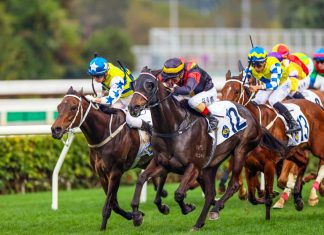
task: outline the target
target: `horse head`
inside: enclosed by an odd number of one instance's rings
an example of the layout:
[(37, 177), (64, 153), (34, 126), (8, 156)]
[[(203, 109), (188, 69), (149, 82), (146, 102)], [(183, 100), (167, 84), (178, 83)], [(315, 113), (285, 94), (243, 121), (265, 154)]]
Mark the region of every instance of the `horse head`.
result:
[(161, 87), (163, 87), (159, 81), (157, 77), (157, 76), (160, 72), (160, 70), (151, 70), (147, 67), (144, 67), (142, 70), (135, 83), (134, 89), (135, 91), (131, 101), (128, 107), (131, 115), (134, 116), (139, 116), (144, 109), (152, 107), (156, 105), (160, 102), (158, 96), (159, 96), (158, 92)]
[(224, 86), (221, 91), (222, 96), (222, 100), (227, 100), (237, 102), (244, 105), (244, 106), (248, 104), (253, 97), (254, 94), (251, 94), (250, 89), (249, 91), (248, 84), (245, 82), (245, 78), (243, 78), (243, 72), (244, 68), (240, 60), (238, 63), (238, 67), (240, 72), (238, 76), (231, 76), (231, 73), (229, 69), (227, 73), (226, 74), (226, 81)]
[(85, 107), (84, 109), (82, 102), (83, 92), (83, 88), (78, 92), (74, 90), (72, 86), (71, 86), (61, 102), (57, 107), (58, 111), (58, 116), (56, 120), (53, 124), (51, 128), (52, 133), (52, 137), (56, 139), (61, 139), (64, 134), (73, 128), (78, 127), (82, 124)]

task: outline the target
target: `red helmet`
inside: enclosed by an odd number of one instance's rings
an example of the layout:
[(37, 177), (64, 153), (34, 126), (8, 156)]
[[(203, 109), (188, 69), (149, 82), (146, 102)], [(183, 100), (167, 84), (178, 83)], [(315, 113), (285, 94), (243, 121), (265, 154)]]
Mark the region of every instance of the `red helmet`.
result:
[(280, 44), (276, 44), (272, 49), (272, 52), (277, 52), (281, 54), (283, 58), (287, 58), (287, 57), (289, 53), (289, 49), (287, 45), (282, 43), (278, 43)]

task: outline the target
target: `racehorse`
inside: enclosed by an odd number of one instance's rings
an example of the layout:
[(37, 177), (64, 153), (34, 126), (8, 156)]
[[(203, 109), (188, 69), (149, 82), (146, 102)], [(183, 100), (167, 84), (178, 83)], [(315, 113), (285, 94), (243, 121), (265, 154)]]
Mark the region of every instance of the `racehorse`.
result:
[[(96, 105), (86, 100), (82, 91), (76, 92), (71, 86), (66, 95), (58, 106), (58, 117), (52, 126), (52, 136), (56, 139), (61, 139), (66, 132), (76, 127), (80, 127), (87, 140), (90, 150), (90, 161), (92, 168), (99, 176), (100, 181), (106, 195), (106, 200), (103, 208), (102, 217), (103, 215), (101, 230), (105, 230), (109, 218), (111, 214), (111, 210), (120, 215), (128, 220), (132, 220), (132, 213), (124, 211), (118, 204), (117, 193), (123, 173), (135, 166), (144, 169), (152, 157), (147, 155), (140, 159), (137, 163), (135, 162), (140, 145), (140, 141), (139, 130), (130, 128), (125, 122), (125, 115), (122, 110), (111, 108), (107, 108), (105, 113), (99, 109)], [(167, 192), (160, 190), (161, 196), (166, 196)], [(156, 179), (154, 180), (155, 188), (157, 185)]]
[[(215, 219), (219, 210), (223, 208), (225, 201), (237, 191), (239, 185), (238, 180), (247, 154), (258, 145), (261, 139), (272, 136), (265, 134), (248, 110), (241, 105), (235, 103), (227, 102), (234, 106), (238, 113), (233, 121), (234, 125), (239, 123), (240, 117), (246, 120), (246, 128), (235, 126), (242, 129), (216, 147), (216, 152), (212, 151), (213, 147), (213, 140), (208, 133), (208, 125), (206, 119), (193, 111), (190, 111), (186, 102), (179, 102), (173, 95), (172, 91), (156, 78), (160, 71), (152, 71), (146, 67), (142, 71), (135, 83), (135, 91), (129, 106), (130, 114), (137, 117), (146, 108), (150, 109), (152, 118), (154, 131), (152, 137), (153, 159), (145, 170), (138, 178), (132, 203), (133, 213), (133, 221), (135, 226), (139, 226), (143, 220), (143, 214), (139, 209), (139, 199), (142, 187), (144, 183), (148, 178), (163, 175), (169, 172), (179, 173), (183, 175), (179, 186), (175, 193), (175, 199), (179, 205), (183, 214), (187, 214), (194, 209), (193, 205), (184, 203), (185, 194), (191, 182), (197, 179), (201, 186), (205, 194), (205, 202), (201, 213), (192, 230), (198, 230), (203, 227), (207, 215), (210, 207), (214, 201), (215, 193), (215, 174), (219, 166), (228, 156), (232, 155), (233, 159), (233, 167), (231, 179), (228, 187), (225, 193), (220, 200), (218, 200), (210, 215), (210, 219)], [(159, 210), (164, 212), (166, 205), (161, 205), (161, 199), (156, 197), (157, 207), (164, 206)], [(217, 106), (217, 102), (209, 106), (209, 110)], [(274, 149), (274, 144), (268, 147)]]
[[(324, 139), (324, 113), (320, 106), (307, 100), (301, 99), (299, 100), (288, 100), (283, 103), (290, 103), (298, 105), (305, 116), (309, 124), (309, 132), (308, 141), (293, 147), (291, 147), (287, 155), (287, 159), (295, 162), (299, 166), (298, 174), (294, 190), (294, 194), (295, 208), (298, 210), (302, 210), (304, 204), (301, 196), (302, 186), (302, 179), (309, 159), (306, 156), (305, 150), (308, 150), (321, 159), (324, 159), (324, 147), (321, 143)], [(284, 124), (278, 116), (277, 112), (272, 108), (271, 108), (266, 105), (257, 105), (253, 102), (250, 102), (253, 96), (248, 89), (243, 83), (242, 78), (243, 74), (242, 73), (238, 76), (231, 77), (230, 70), (226, 75), (226, 83), (222, 90), (222, 99), (225, 99), (241, 103), (249, 109), (255, 118), (273, 134), (278, 140), (287, 141), (288, 139), (285, 133), (285, 128)], [(274, 178), (274, 171), (272, 170), (270, 174), (265, 168), (265, 178)], [(265, 163), (269, 160), (260, 158), (258, 155), (254, 155), (254, 158), (261, 163)], [(259, 164), (263, 167), (267, 165)]]

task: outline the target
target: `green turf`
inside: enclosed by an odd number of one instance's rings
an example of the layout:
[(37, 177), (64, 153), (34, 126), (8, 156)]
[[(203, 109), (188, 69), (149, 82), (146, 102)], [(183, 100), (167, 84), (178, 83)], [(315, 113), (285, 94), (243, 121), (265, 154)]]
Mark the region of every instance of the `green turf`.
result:
[[(85, 190), (59, 191), (59, 211), (51, 211), (51, 192), (18, 195), (0, 196), (0, 234), (104, 234), (99, 231), (101, 220), (101, 211), (104, 201), (104, 192), (100, 189)], [(283, 210), (271, 210), (271, 221), (264, 221), (264, 205), (254, 206), (246, 201), (239, 201), (236, 194), (234, 197), (227, 202), (219, 220), (215, 221), (206, 221), (205, 227), (197, 234), (295, 234), (321, 234), (324, 230), (323, 218), (324, 214), (324, 197), (320, 202), (316, 208), (309, 207), (305, 199), (305, 206), (302, 212), (296, 212), (291, 200)], [(153, 203), (154, 192), (149, 185), (148, 202), (139, 207), (145, 214), (144, 223), (139, 227), (134, 227), (131, 221), (128, 221), (113, 213), (110, 219), (105, 234), (188, 234), (195, 222), (200, 212), (203, 200), (199, 189), (188, 192), (187, 201), (195, 203), (197, 207), (196, 211), (184, 216), (173, 199), (173, 194), (177, 184), (166, 185), (169, 194), (168, 198), (163, 200), (170, 206), (170, 214), (166, 216), (159, 213)], [(130, 203), (134, 191), (133, 187), (121, 187), (119, 191), (119, 201), (121, 206), (126, 209), (130, 209)], [(304, 191), (304, 200), (309, 192), (309, 184)]]

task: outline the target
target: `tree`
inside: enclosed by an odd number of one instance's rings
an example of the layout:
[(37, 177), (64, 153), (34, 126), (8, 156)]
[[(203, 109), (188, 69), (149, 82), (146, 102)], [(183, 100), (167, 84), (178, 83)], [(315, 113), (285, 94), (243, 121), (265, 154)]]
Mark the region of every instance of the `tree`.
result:
[[(78, 47), (80, 42), (79, 38), (77, 25), (68, 18), (65, 10), (61, 8), (58, 2), (54, 0), (30, 0), (27, 4), (23, 4), (18, 0), (5, 0), (2, 6), (7, 15), (1, 17), (3, 20), (3, 25), (7, 27), (7, 36), (11, 37), (10, 49), (14, 43), (14, 52), (10, 53), (10, 59), (5, 68), (0, 70), (0, 74), (3, 79), (30, 79), (57, 78), (63, 76), (66, 72), (65, 63), (72, 61), (76, 64), (80, 63), (79, 56), (75, 56)], [(4, 63), (7, 58), (1, 58), (0, 64)]]
[(105, 30), (95, 32), (87, 42), (84, 48), (84, 52), (83, 54), (85, 58), (91, 59), (94, 53), (94, 52), (98, 52), (101, 57), (107, 58), (110, 62), (114, 63), (118, 60), (122, 61), (129, 69), (133, 69), (135, 61), (134, 60), (134, 56), (131, 51), (131, 43), (128, 35), (121, 29), (107, 27)]

